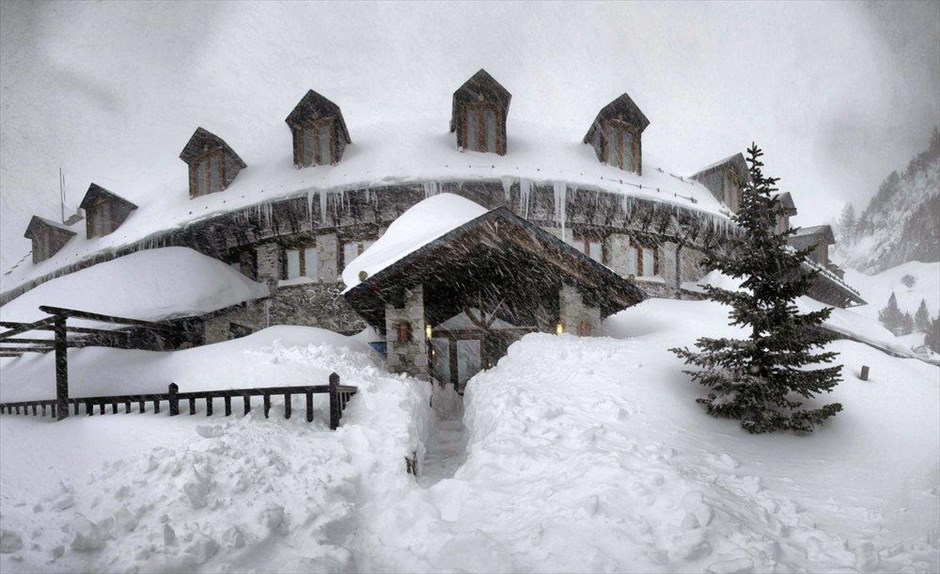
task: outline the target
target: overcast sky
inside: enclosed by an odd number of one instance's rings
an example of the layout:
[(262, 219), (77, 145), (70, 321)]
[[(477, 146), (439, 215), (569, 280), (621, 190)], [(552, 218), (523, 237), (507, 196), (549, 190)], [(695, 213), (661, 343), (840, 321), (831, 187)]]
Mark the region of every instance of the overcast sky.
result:
[(517, 117), (586, 130), (600, 106), (627, 91), (652, 122), (644, 134), (644, 148), (675, 172), (688, 173), (756, 142), (765, 149), (768, 169), (797, 200), (800, 225), (830, 221), (847, 200), (862, 209), (883, 178), (926, 147), (930, 131), (940, 123), (940, 2), (835, 3), (532, 3), (286, 4), (270, 3), (3, 3), (0, 7), (0, 250), (4, 269), (30, 250), (22, 235), (31, 213), (58, 218), (58, 167), (65, 168), (73, 208), (91, 181), (113, 179), (131, 188), (134, 178), (157, 178), (168, 170), (186, 169), (176, 157), (196, 125), (223, 125), (238, 138), (262, 122), (281, 122), (306, 89), (321, 91), (341, 105), (355, 143), (355, 125), (439, 114), (445, 131), (452, 91), (479, 68), (486, 68), (513, 93), (508, 126)]

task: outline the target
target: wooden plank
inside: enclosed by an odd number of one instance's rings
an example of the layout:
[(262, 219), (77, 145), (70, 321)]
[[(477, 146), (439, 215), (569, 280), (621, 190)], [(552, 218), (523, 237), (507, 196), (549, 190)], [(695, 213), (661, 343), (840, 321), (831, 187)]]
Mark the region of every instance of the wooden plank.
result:
[(48, 317), (31, 323), (5, 323), (8, 325), (18, 325), (3, 333), (0, 333), (0, 340), (8, 339), (17, 335), (31, 331), (41, 327), (53, 324), (55, 317)]
[(55, 344), (56, 396), (56, 420), (59, 421), (68, 417), (69, 388), (68, 375), (67, 347), (66, 318), (57, 316), (53, 318)]
[(101, 322), (121, 324), (146, 328), (163, 331), (175, 331), (176, 329), (172, 327), (154, 322), (122, 317), (105, 315), (77, 310), (50, 306), (40, 306), (41, 311), (54, 315), (86, 320)]

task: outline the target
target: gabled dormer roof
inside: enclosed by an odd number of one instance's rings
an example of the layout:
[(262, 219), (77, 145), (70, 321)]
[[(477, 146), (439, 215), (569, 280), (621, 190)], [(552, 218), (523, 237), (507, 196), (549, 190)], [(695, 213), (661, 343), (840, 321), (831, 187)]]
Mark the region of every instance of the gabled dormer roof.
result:
[(792, 238), (798, 240), (804, 240), (812, 238), (813, 242), (818, 244), (820, 241), (824, 241), (828, 245), (835, 244), (835, 238), (831, 226), (827, 224), (828, 225), (822, 225), (802, 228), (798, 228)]
[(312, 90), (308, 91), (284, 121), (292, 128), (297, 128), (312, 120), (329, 117), (335, 117), (338, 125), (338, 132), (347, 144), (352, 142), (339, 106), (320, 94)]
[(31, 219), (24, 234), (24, 238), (32, 239), (37, 233), (52, 233), (70, 237), (77, 234), (63, 225), (54, 221), (34, 215)]
[(623, 94), (602, 108), (596, 117), (583, 139), (583, 143), (591, 143), (597, 130), (601, 128), (602, 124), (606, 121), (613, 119), (622, 121), (637, 128), (641, 132), (651, 123), (627, 93)]
[(789, 215), (793, 215), (797, 214), (797, 209), (793, 200), (790, 192), (780, 192), (775, 197), (779, 202), (787, 211)]
[(454, 92), (452, 104), (452, 114), (449, 131), (453, 132), (457, 130), (457, 120), (461, 106), (466, 103), (475, 102), (485, 102), (494, 103), (504, 108), (508, 108), (512, 97), (509, 91), (500, 84), (488, 73), (483, 69), (482, 68)]
[(737, 153), (703, 168), (690, 177), (697, 180), (716, 171), (723, 170), (732, 170), (742, 182), (750, 180), (750, 174), (747, 163), (742, 153)]
[(179, 158), (191, 166), (207, 149), (220, 149), (226, 154), (236, 161), (240, 168), (245, 168), (246, 164), (222, 139), (201, 127), (198, 127), (180, 154)]
[(82, 209), (88, 209), (102, 200), (121, 205), (129, 211), (137, 208), (137, 205), (117, 195), (94, 183), (91, 183), (79, 207)]

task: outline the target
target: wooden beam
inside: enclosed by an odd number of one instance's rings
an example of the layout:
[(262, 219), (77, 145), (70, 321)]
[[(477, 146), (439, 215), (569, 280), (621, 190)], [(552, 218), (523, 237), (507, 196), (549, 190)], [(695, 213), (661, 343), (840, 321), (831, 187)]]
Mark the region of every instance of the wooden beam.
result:
[(40, 306), (40, 310), (46, 313), (53, 315), (77, 319), (128, 325), (164, 331), (176, 331), (173, 327), (149, 321), (99, 314), (70, 309), (48, 306)]
[[(69, 333), (87, 334), (108, 335), (128, 335), (127, 331), (117, 330), (113, 330), (97, 328), (67, 326), (65, 330)], [(10, 328), (14, 328), (20, 325), (24, 325), (24, 323), (6, 322), (0, 322), (0, 327)], [(51, 323), (31, 330), (40, 331), (52, 331), (55, 329)]]
[(40, 327), (54, 323), (54, 317), (48, 317), (31, 323), (13, 323), (17, 326), (8, 331), (0, 334), (0, 340), (4, 340), (29, 331), (35, 330)]
[(53, 346), (40, 346), (38, 347), (6, 347), (0, 348), (4, 352), (31, 353), (45, 353), (49, 352), (53, 350)]

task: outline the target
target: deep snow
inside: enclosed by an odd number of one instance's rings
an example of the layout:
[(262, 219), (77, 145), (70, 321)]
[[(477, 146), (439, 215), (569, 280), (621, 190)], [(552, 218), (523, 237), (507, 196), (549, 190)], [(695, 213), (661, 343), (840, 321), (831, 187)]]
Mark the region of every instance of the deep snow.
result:
[[(607, 337), (587, 338), (533, 334), (514, 345), (496, 367), (471, 379), (464, 401), (463, 431), (454, 416), (459, 410), (452, 395), (436, 392), (431, 410), (429, 384), (384, 374), (375, 356), (357, 341), (314, 329), (274, 327), (239, 340), (173, 353), (127, 353), (94, 359), (86, 348), (75, 354), (78, 372), (102, 375), (122, 363), (127, 374), (139, 364), (140, 381), (167, 371), (185, 387), (321, 379), (332, 369), (363, 390), (348, 407), (340, 431), (329, 433), (320, 410), (313, 424), (254, 415), (244, 418), (132, 415), (73, 417), (59, 424), (28, 417), (0, 416), (0, 528), (17, 534), (23, 547), (0, 556), (3, 571), (141, 570), (590, 571), (936, 571), (940, 566), (940, 415), (940, 370), (921, 361), (893, 358), (851, 341), (835, 342), (845, 381), (824, 401), (839, 400), (846, 410), (812, 435), (748, 435), (734, 422), (708, 417), (693, 400), (699, 394), (667, 347), (692, 344), (698, 335), (733, 335), (724, 308), (709, 302), (648, 300), (605, 321)], [(21, 378), (51, 387), (50, 361), (0, 360), (0, 389), (14, 393)], [(121, 382), (120, 372), (110, 382), (76, 376), (76, 384), (98, 392)], [(406, 476), (404, 459), (413, 452), (419, 457), (419, 479)], [(862, 363), (872, 367), (870, 382), (856, 378)], [(164, 389), (166, 378), (148, 383)]]
[(38, 309), (40, 305), (62, 307), (103, 314), (146, 320), (157, 320), (171, 317), (199, 315), (269, 295), (267, 286), (253, 281), (220, 261), (184, 247), (168, 247), (136, 252), (115, 260), (104, 262), (52, 280), (42, 284), (0, 307), (0, 319), (6, 321), (31, 322), (47, 316)]

